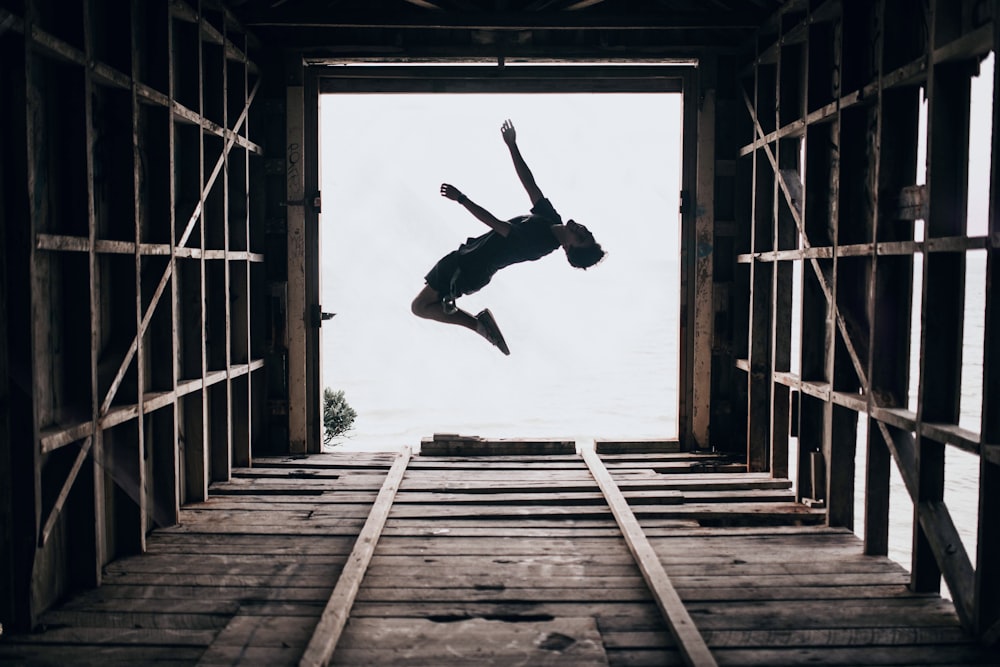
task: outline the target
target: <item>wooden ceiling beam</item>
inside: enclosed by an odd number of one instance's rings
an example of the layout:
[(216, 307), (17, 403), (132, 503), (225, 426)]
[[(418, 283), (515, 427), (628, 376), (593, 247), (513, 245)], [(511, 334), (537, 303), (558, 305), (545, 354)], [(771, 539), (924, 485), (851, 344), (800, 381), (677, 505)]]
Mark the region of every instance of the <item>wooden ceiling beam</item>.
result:
[(338, 67), (325, 72), (318, 70), (320, 93), (476, 92), (621, 92), (644, 93), (677, 93), (683, 91), (683, 77), (688, 68), (677, 66), (516, 66), (509, 67), (386, 66)]
[(519, 31), (540, 29), (578, 31), (599, 30), (654, 31), (687, 31), (695, 29), (724, 31), (754, 29), (760, 24), (754, 15), (744, 13), (679, 15), (664, 13), (659, 15), (593, 14), (586, 12), (566, 12), (552, 11), (527, 13), (519, 12), (484, 13), (448, 12), (401, 12), (396, 15), (370, 12), (316, 13), (308, 11), (272, 12), (245, 21), (248, 26), (258, 28), (290, 28), (434, 30), (472, 30)]

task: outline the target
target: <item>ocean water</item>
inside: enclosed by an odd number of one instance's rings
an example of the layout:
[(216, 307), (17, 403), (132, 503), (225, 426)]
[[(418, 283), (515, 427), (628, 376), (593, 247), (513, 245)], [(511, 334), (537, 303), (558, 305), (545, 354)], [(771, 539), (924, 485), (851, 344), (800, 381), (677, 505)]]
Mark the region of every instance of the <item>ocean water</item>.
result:
[[(353, 431), (333, 445), (348, 450), (382, 450), (414, 445), (438, 432), (501, 438), (671, 438), (677, 436), (678, 318), (677, 158), (665, 161), (663, 147), (679, 139), (679, 98), (671, 96), (566, 96), (560, 101), (538, 96), (460, 96), (444, 109), (421, 96), (383, 98), (339, 96), (322, 104), (325, 155), (323, 179), (323, 309), (338, 313), (322, 327), (322, 383), (343, 391), (358, 415)], [(540, 186), (561, 213), (589, 226), (610, 253), (605, 262), (587, 272), (570, 268), (560, 253), (504, 270), (485, 289), (458, 302), (470, 312), (491, 308), (513, 353), (507, 358), (471, 331), (417, 319), (408, 309), (432, 263), (468, 237), (484, 232), (481, 224), (436, 192), (441, 182), (452, 182), (501, 219), (524, 213), (528, 205), (499, 138), (500, 121), (513, 116), (522, 148)], [(961, 426), (978, 432), (981, 412), (985, 252), (970, 252), (968, 264)], [(946, 465), (946, 502), (974, 564), (978, 501), (979, 458), (948, 447)], [(908, 568), (913, 510), (896, 469), (892, 470), (890, 556)], [(862, 532), (866, 422), (862, 416), (858, 435), (856, 531)], [(581, 127), (561, 121), (570, 114), (580, 118)]]

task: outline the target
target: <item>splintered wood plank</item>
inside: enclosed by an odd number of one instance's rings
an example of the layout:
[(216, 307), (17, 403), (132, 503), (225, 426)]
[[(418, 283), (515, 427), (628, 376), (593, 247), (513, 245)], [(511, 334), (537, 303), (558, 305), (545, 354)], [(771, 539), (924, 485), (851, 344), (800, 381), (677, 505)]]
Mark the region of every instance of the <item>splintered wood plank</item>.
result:
[(398, 456), (388, 474), (367, 521), (358, 538), (355, 546), (308, 644), (299, 664), (303, 667), (328, 664), (339, 639), (386, 520), (410, 458), (410, 448), (405, 448)]
[(678, 643), (686, 664), (699, 667), (715, 665), (715, 660), (677, 593), (636, 518), (595, 451), (585, 447), (582, 454), (595, 479), (606, 497), (631, 552), (672, 632)]
[(514, 664), (525, 664), (547, 666), (606, 667), (608, 662), (603, 643), (594, 618), (584, 617), (522, 623), (515, 623), (477, 618), (445, 623), (411, 618), (353, 619), (334, 656), (334, 664), (427, 665), (477, 665), (503, 667)]

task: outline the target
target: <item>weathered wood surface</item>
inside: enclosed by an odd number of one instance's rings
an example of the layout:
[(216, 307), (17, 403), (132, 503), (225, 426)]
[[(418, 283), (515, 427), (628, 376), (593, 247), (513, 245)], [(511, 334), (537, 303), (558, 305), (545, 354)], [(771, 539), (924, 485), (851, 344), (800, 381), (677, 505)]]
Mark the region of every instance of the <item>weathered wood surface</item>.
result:
[(300, 667), (327, 665), (347, 621), (359, 588), (380, 537), (411, 455), (410, 449), (406, 448), (399, 455), (389, 472), (355, 545), (309, 641), (300, 663)]
[[(595, 502), (596, 486), (579, 455), (413, 458), (401, 482), (331, 661), (337, 665), (509, 665), (681, 665), (681, 656), (607, 506)], [(115, 561), (104, 568), (104, 587), (76, 596), (44, 615), (39, 633), (0, 640), (0, 664), (123, 664), (298, 665), (392, 465), (393, 456), (343, 453), (299, 459), (268, 459), (236, 472), (232, 481), (213, 485), (210, 500), (182, 508), (179, 526), (151, 533), (145, 555)], [(884, 557), (864, 556), (862, 542), (851, 532), (807, 523), (822, 514), (785, 500), (789, 483), (762, 475), (703, 471), (706, 457), (645, 453), (601, 455), (661, 564), (719, 665), (844, 664), (1000, 664), (1000, 655), (985, 651), (962, 633), (952, 606), (935, 595), (908, 592), (909, 573)], [(648, 472), (687, 464), (684, 474)]]
[(654, 599), (661, 611), (686, 665), (700, 665), (713, 666), (717, 663), (705, 643), (704, 639), (687, 610), (638, 521), (625, 498), (595, 451), (585, 449), (582, 454), (591, 472), (606, 498), (625, 541)]

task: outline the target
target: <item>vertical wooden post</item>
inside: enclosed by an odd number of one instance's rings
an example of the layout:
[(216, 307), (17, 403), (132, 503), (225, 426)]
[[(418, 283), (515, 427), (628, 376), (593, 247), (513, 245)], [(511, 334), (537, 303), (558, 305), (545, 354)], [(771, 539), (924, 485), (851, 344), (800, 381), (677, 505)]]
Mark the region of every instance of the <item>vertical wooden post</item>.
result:
[(305, 136), (305, 92), (302, 79), (302, 62), (297, 53), (286, 61), (288, 79), (286, 94), (287, 127), (286, 134), (286, 201), (287, 223), (287, 263), (288, 277), (287, 292), (289, 453), (297, 454), (306, 453), (308, 436), (307, 345), (306, 261), (307, 240), (304, 204), (305, 192), (304, 152)]
[[(151, 514), (152, 502), (151, 494), (155, 480), (149, 478), (153, 469), (147, 467), (148, 449), (145, 424), (152, 419), (147, 417), (143, 409), (147, 378), (146, 374), (147, 348), (140, 333), (144, 314), (142, 278), (142, 263), (141, 244), (143, 240), (141, 228), (142, 212), (140, 166), (142, 159), (140, 141), (140, 108), (134, 85), (129, 93), (131, 128), (132, 169), (131, 180), (133, 199), (132, 205), (134, 236), (135, 331), (137, 336), (137, 346), (134, 360), (137, 370), (137, 385), (136, 398), (138, 407), (137, 426), (138, 496), (134, 499), (139, 507), (137, 534), (137, 546), (140, 552), (146, 552), (146, 534), (152, 529)], [(138, 63), (135, 40), (135, 31), (131, 28), (128, 35), (131, 70), (129, 74), (133, 81), (138, 80)], [(126, 4), (130, 19), (129, 28), (134, 27), (135, 0), (129, 0)], [(87, 22), (93, 26), (93, 19)]]
[[(0, 623), (15, 631), (29, 630), (31, 625), (30, 580), (34, 545), (23, 537), (34, 534), (34, 512), (30, 502), (33, 497), (35, 447), (31, 446), (34, 421), (34, 396), (15, 388), (14, 379), (26, 383), (31, 381), (32, 345), (31, 292), (22, 288), (6, 290), (0, 287), (3, 300), (0, 306), (0, 356), (0, 475), (0, 616)], [(23, 285), (31, 280), (29, 221), (31, 204), (27, 195), (29, 179), (37, 156), (29, 155), (28, 146), (36, 140), (29, 133), (26, 58), (30, 56), (24, 40), (9, 34), (0, 40), (0, 56), (5, 64), (0, 69), (0, 93), (5, 101), (0, 107), (0, 284)], [(15, 498), (21, 500), (16, 506), (12, 504)]]
[[(88, 272), (90, 307), (91, 406), (92, 420), (96, 424), (100, 416), (101, 400), (99, 392), (98, 368), (101, 324), (100, 307), (100, 283), (97, 278), (98, 260), (96, 252), (97, 224), (95, 203), (94, 160), (93, 85), (89, 67), (84, 73), (86, 152), (87, 209), (88, 225)], [(103, 576), (102, 568), (107, 559), (108, 543), (107, 539), (106, 484), (109, 477), (105, 468), (104, 432), (96, 432), (91, 452), (91, 460), (93, 479), (93, 517), (94, 525), (92, 551), (86, 555), (88, 562), (87, 570), (89, 583), (94, 586), (100, 586)], [(92, 48), (90, 30), (85, 27), (84, 31), (87, 50)]]
[[(181, 319), (180, 267), (176, 252), (178, 236), (177, 227), (177, 178), (175, 166), (177, 136), (172, 114), (167, 112), (167, 148), (168, 210), (167, 217), (170, 253), (169, 268), (171, 275), (170, 285), (171, 323), (171, 382), (173, 393), (177, 395), (178, 381), (182, 376), (182, 333), (179, 326)], [(179, 510), (187, 495), (186, 455), (187, 443), (182, 441), (187, 435), (187, 427), (181, 423), (186, 417), (185, 405), (189, 399), (176, 398), (172, 407), (173, 417), (173, 438), (176, 506)], [(166, 76), (168, 100), (174, 100), (175, 63), (173, 56), (173, 22), (169, 14), (169, 9), (165, 7), (158, 18), (166, 23), (164, 29), (166, 52), (160, 56), (166, 58)]]
[[(11, 456), (10, 403), (8, 358), (9, 353), (7, 330), (10, 315), (7, 306), (7, 253), (10, 246), (6, 232), (7, 200), (13, 193), (8, 194), (6, 173), (7, 163), (13, 163), (14, 148), (5, 141), (6, 128), (10, 122), (5, 109), (0, 109), (0, 248), (0, 306), (0, 364), (0, 624), (13, 628), (15, 615), (15, 597), (14, 588), (15, 568), (13, 523), (14, 519), (13, 500), (14, 473)], [(11, 107), (21, 109), (12, 90), (14, 83), (14, 75), (3, 72), (0, 76), (0, 92)], [(11, 45), (0, 41), (0, 58), (18, 61), (8, 55)]]
[[(876, 142), (872, 140), (873, 111), (867, 108), (841, 111), (840, 165), (835, 246), (872, 243), (873, 200), (872, 179), (874, 156), (870, 149)], [(862, 367), (867, 370), (868, 325), (866, 311), (870, 255), (859, 257), (835, 256), (833, 290), (834, 316), (843, 318), (848, 324), (846, 333), (835, 320), (831, 324), (834, 342), (830, 369), (831, 391), (851, 395), (863, 390), (864, 386), (854, 364), (853, 354), (859, 355)], [(829, 433), (826, 439), (828, 525), (853, 528), (855, 497), (855, 467), (858, 414), (852, 409), (839, 406), (831, 401), (828, 407)]]
[[(773, 275), (774, 263), (754, 259), (751, 264), (751, 295), (749, 358), (749, 386), (747, 463), (749, 471), (756, 472), (769, 470), (770, 458), (772, 339)], [(753, 205), (752, 253), (773, 251), (776, 196), (776, 176), (766, 156), (767, 147), (756, 150)], [(776, 123), (776, 103), (777, 82), (773, 66), (764, 66), (757, 64), (755, 103), (756, 121), (762, 125), (765, 132)]]
[[(827, 288), (825, 313), (823, 357), (823, 375), (831, 391), (836, 388), (839, 335), (837, 329), (838, 277), (841, 268), (837, 250), (841, 242), (841, 225), (845, 217), (841, 205), (846, 198), (843, 192), (865, 177), (842, 166), (850, 163), (845, 154), (864, 139), (851, 136), (851, 125), (846, 121), (844, 110), (839, 110), (836, 121), (831, 128), (832, 141), (835, 146), (830, 155), (828, 207), (829, 242), (833, 249), (833, 257), (826, 279)], [(827, 501), (828, 512), (827, 520), (830, 525), (850, 525), (850, 519), (845, 518), (853, 504), (853, 481), (854, 477), (853, 454), (853, 439), (849, 452), (836, 437), (835, 426), (837, 414), (831, 397), (827, 396), (821, 406), (821, 431), (818, 443), (824, 459), (826, 488), (823, 496)], [(851, 21), (846, 17), (836, 23), (833, 40), (833, 64), (842, 72), (846, 69), (849, 38), (845, 37), (845, 25)], [(839, 100), (839, 96), (846, 91), (835, 89), (835, 99)], [(844, 173), (855, 180), (845, 185)], [(853, 189), (848, 196), (856, 196), (860, 189)]]
[[(805, 196), (803, 228), (811, 246), (833, 246), (839, 171), (840, 114), (834, 114), (829, 122), (807, 126), (805, 154)], [(802, 261), (802, 279), (800, 348), (801, 352), (800, 376), (802, 381), (820, 387), (829, 386), (828, 352), (833, 344), (832, 311), (827, 291), (832, 283), (833, 259), (820, 258)], [(839, 102), (841, 94), (840, 77), (832, 75), (841, 70), (841, 21), (812, 23), (807, 44), (808, 76), (806, 89), (807, 109), (812, 110)], [(798, 464), (798, 480), (797, 491), (799, 498), (825, 498), (826, 489), (817, 487), (826, 481), (822, 478), (816, 485), (811, 473), (814, 454), (823, 453), (827, 435), (828, 402), (814, 392), (802, 392), (799, 397)]]
[[(917, 411), (917, 424), (931, 422), (957, 424), (959, 417), (964, 308), (965, 252), (927, 252), (924, 257), (923, 297), (921, 339), (921, 369)], [(926, 238), (960, 236), (966, 233), (970, 84), (968, 64), (955, 64), (933, 64), (928, 75), (928, 100), (927, 183), (929, 205)], [(940, 590), (941, 569), (936, 560), (929, 536), (920, 519), (922, 505), (943, 502), (945, 444), (917, 432), (917, 487), (915, 496), (913, 561), (911, 573), (911, 586), (922, 593)], [(937, 29), (939, 5), (932, 2), (932, 46)]]
[[(224, 258), (213, 267), (212, 275), (221, 275), (221, 294), (219, 283), (213, 283), (210, 298), (221, 311), (221, 317), (215, 326), (221, 325), (222, 331), (214, 331), (215, 349), (221, 348), (221, 361), (225, 370), (225, 378), (209, 390), (209, 404), (212, 440), (211, 449), (213, 481), (227, 481), (231, 478), (233, 445), (232, 410), (232, 340), (231, 293), (229, 219), (230, 154), (226, 147), (227, 139), (223, 138), (221, 151), (222, 170), (214, 184), (212, 197), (219, 202), (212, 210), (220, 219), (207, 219), (207, 225), (211, 225), (217, 230), (208, 244), (215, 245), (221, 242)], [(206, 58), (202, 74), (203, 86), (221, 86), (221, 91), (211, 93), (212, 104), (205, 102), (202, 111), (203, 115), (217, 114), (221, 116), (222, 126), (228, 128), (228, 74), (224, 46), (212, 46), (212, 57)]]
[[(693, 292), (691, 338), (692, 380), (691, 403), (691, 448), (707, 448), (711, 446), (710, 431), (714, 313), (713, 292), (714, 254), (716, 145), (716, 113), (717, 63), (715, 57), (707, 57), (699, 62), (699, 97), (697, 126), (697, 174), (693, 196), (693, 222), (694, 228), (692, 287)], [(687, 142), (693, 139), (686, 133)]]
[[(205, 337), (205, 291), (204, 192), (205, 174), (203, 133), (198, 131), (192, 143), (191, 134), (180, 133), (176, 119), (171, 119), (174, 151), (171, 166), (173, 210), (182, 202), (197, 201), (197, 235), (188, 240), (187, 246), (200, 250), (197, 259), (174, 260), (173, 282), (178, 282), (178, 300), (174, 302), (175, 312), (182, 313), (183, 328), (178, 333), (182, 350), (182, 376), (187, 380), (200, 381), (199, 388), (183, 396), (184, 450), (184, 486), (186, 503), (207, 500), (210, 476), (208, 390), (204, 385), (207, 368)], [(171, 104), (182, 100), (182, 92), (192, 87), (190, 70), (203, 71), (202, 48), (199, 29), (195, 28), (193, 34), (200, 36), (193, 45), (183, 36), (192, 34), (187, 27), (177, 31), (178, 21), (168, 12), (168, 40), (171, 63), (169, 89)], [(188, 223), (186, 210), (180, 217), (174, 216), (173, 244), (178, 243)], [(199, 115), (202, 110), (202, 80), (199, 74), (195, 94)], [(191, 192), (191, 176), (184, 176), (191, 171), (197, 171), (197, 192)], [(187, 67), (181, 67), (181, 57), (188, 58), (195, 64), (184, 62)], [(198, 161), (197, 169), (190, 169), (194, 158)], [(200, 3), (195, 2), (196, 10), (200, 18)]]
[[(771, 384), (770, 455), (769, 468), (773, 477), (787, 478), (789, 469), (790, 394), (788, 386), (774, 381), (774, 373), (791, 371), (792, 291), (794, 263), (783, 261), (773, 263), (772, 306)], [(776, 148), (777, 176), (784, 184), (775, 182), (775, 220), (772, 243), (775, 250), (789, 250), (800, 247), (798, 230), (794, 221), (802, 215), (803, 191), (800, 160), (802, 138), (787, 138), (779, 141)], [(805, 78), (807, 65), (804, 61), (805, 48), (800, 44), (793, 44), (779, 49), (778, 72), (778, 124), (783, 125), (805, 116)]]
[[(198, 454), (198, 461), (200, 480), (199, 489), (204, 495), (203, 499), (208, 499), (208, 487), (212, 478), (212, 418), (210, 396), (212, 390), (204, 383), (209, 371), (208, 348), (208, 314), (206, 306), (208, 273), (205, 254), (206, 246), (206, 223), (205, 207), (206, 203), (205, 190), (206, 178), (205, 149), (206, 137), (204, 132), (199, 131), (197, 139), (199, 167), (198, 192), (200, 225), (198, 224), (199, 237), (197, 243), (201, 252), (198, 260), (199, 290), (200, 361), (202, 388), (200, 395), (200, 407), (202, 430), (201, 450)], [(195, 33), (197, 37), (197, 95), (198, 105), (197, 114), (202, 115), (205, 111), (204, 91), (205, 51), (201, 36), (200, 26), (196, 26)], [(201, 0), (196, 0), (194, 3), (199, 22), (202, 15)], [(180, 48), (191, 48), (188, 44), (179, 43), (174, 46)]]
[[(1000, 163), (1000, 65), (995, 63), (993, 87), (992, 160), (990, 177), (989, 242), (987, 246), (986, 309), (984, 333), (984, 367), (983, 380), (981, 440), (983, 447), (980, 458), (980, 497), (978, 523), (977, 560), (974, 601), (975, 632), (989, 644), (1000, 642), (1000, 520), (996, 517), (1000, 506), (1000, 413), (996, 409), (1000, 396), (1000, 285)], [(993, 52), (1000, 55), (1000, 0), (993, 0)]]
[[(912, 255), (880, 256), (876, 254), (873, 260), (872, 286), (869, 308), (870, 317), (869, 404), (888, 408), (906, 407), (909, 383), (910, 329), (914, 262)], [(897, 201), (902, 188), (915, 184), (917, 164), (917, 140), (920, 102), (918, 88), (881, 91), (878, 117), (879, 159), (877, 182), (878, 198), (876, 236), (878, 242), (913, 240), (914, 221), (899, 219)], [(890, 455), (879, 425), (870, 420), (868, 430), (865, 506), (865, 552), (871, 555), (888, 554)]]
[[(29, 261), (31, 368), (31, 386), (35, 388), (31, 424), (31, 484), (27, 488), (31, 495), (22, 499), (30, 508), (32, 548), (28, 561), (33, 561), (37, 553), (37, 543), (41, 528), (41, 454), (39, 440), (39, 424), (48, 408), (41, 404), (48, 398), (49, 386), (43, 367), (49, 353), (39, 341), (48, 341), (49, 332), (46, 314), (40, 304), (43, 292), (42, 281), (49, 268), (47, 262), (43, 265), (39, 260), (34, 241), (41, 220), (48, 218), (48, 201), (43, 195), (47, 174), (47, 138), (40, 126), (44, 125), (45, 111), (42, 93), (44, 86), (40, 64), (36, 55), (29, 51), (26, 60), (26, 100), (28, 151), (28, 197), (30, 204), (27, 246)], [(29, 627), (34, 625), (38, 611), (33, 594), (29, 593), (27, 613)], [(29, 1), (26, 5), (25, 33), (29, 34), (35, 18), (35, 7)], [(33, 562), (27, 572), (33, 570)]]
[(322, 447), (321, 428), (321, 380), (320, 327), (323, 321), (314, 321), (308, 310), (321, 309), (319, 288), (320, 280), (320, 208), (318, 200), (320, 187), (319, 180), (319, 100), (317, 76), (314, 72), (307, 72), (304, 77), (303, 96), (303, 212), (305, 223), (305, 302), (307, 311), (306, 324), (306, 448), (309, 453), (319, 453)]
[[(233, 388), (233, 410), (232, 414), (233, 436), (233, 466), (248, 467), (252, 463), (251, 386), (255, 380), (252, 373), (248, 371)], [(249, 195), (250, 157), (249, 152), (236, 145), (233, 149), (243, 151), (238, 170), (233, 170), (231, 177), (237, 186), (231, 204), (236, 206), (227, 217), (236, 228), (239, 250), (251, 251), (249, 222), (250, 218)], [(239, 356), (239, 362), (249, 364), (252, 354), (250, 339), (251, 263), (248, 259), (237, 262), (240, 269), (237, 273), (238, 283), (235, 288), (239, 296), (237, 303), (240, 311), (234, 314), (234, 342), (238, 349), (232, 352)], [(239, 69), (239, 82), (228, 82), (226, 108), (244, 109), (250, 94), (248, 68), (244, 66)], [(249, 118), (238, 132), (241, 137), (249, 138)], [(246, 54), (246, 37), (242, 37), (238, 46)], [(235, 120), (229, 113), (226, 122), (230, 129)], [(227, 32), (227, 38), (236, 39), (235, 35)], [(234, 99), (239, 101), (237, 105), (231, 104)]]
[[(678, 378), (679, 384), (678, 426), (682, 448), (689, 450), (697, 447), (692, 430), (694, 376), (691, 371), (694, 363), (693, 341), (695, 337), (694, 318), (695, 217), (693, 204), (682, 203), (682, 209), (680, 213), (680, 291), (679, 362)], [(686, 74), (683, 84), (682, 145), (681, 189), (687, 194), (688, 202), (692, 201), (697, 184), (698, 136), (698, 83), (694, 73)]]
[[(174, 126), (169, 109), (165, 113), (167, 133), (160, 145), (166, 147), (166, 155), (160, 155), (159, 159), (165, 162), (165, 171), (161, 172), (166, 180), (165, 188), (167, 209), (161, 222), (167, 226), (165, 231), (170, 250), (167, 269), (170, 273), (169, 294), (162, 298), (169, 299), (171, 317), (169, 326), (170, 344), (170, 360), (164, 364), (169, 370), (170, 376), (168, 388), (176, 396), (169, 408), (171, 422), (169, 428), (170, 450), (162, 466), (169, 466), (170, 482), (169, 496), (171, 500), (170, 513), (171, 524), (177, 521), (185, 483), (183, 473), (183, 454), (180, 438), (182, 432), (180, 422), (183, 416), (180, 400), (176, 398), (181, 366), (179, 333), (178, 329), (179, 313), (178, 270), (176, 258), (176, 218), (174, 157), (175, 153), (175, 137)], [(152, 7), (146, 10), (153, 13), (152, 21), (163, 21), (164, 50), (158, 55), (165, 60), (166, 80), (172, 81), (174, 64), (170, 54), (171, 32), (169, 10), (162, 6), (157, 13)], [(144, 41), (139, 39), (139, 24), (134, 22), (136, 54), (143, 53), (147, 60), (151, 55), (142, 51), (143, 47), (150, 48)], [(139, 7), (137, 0), (133, 0), (133, 7)]]
[[(766, 471), (770, 462), (771, 440), (771, 344), (773, 263), (759, 261), (755, 257), (750, 264), (750, 336), (748, 358), (749, 366), (747, 420), (747, 468), (752, 472)], [(754, 150), (753, 165), (753, 193), (750, 250), (754, 253), (773, 251), (776, 192), (776, 179), (767, 156), (767, 146)], [(777, 87), (774, 66), (757, 63), (755, 67), (754, 86), (753, 123), (767, 133), (777, 122), (775, 98)]]

